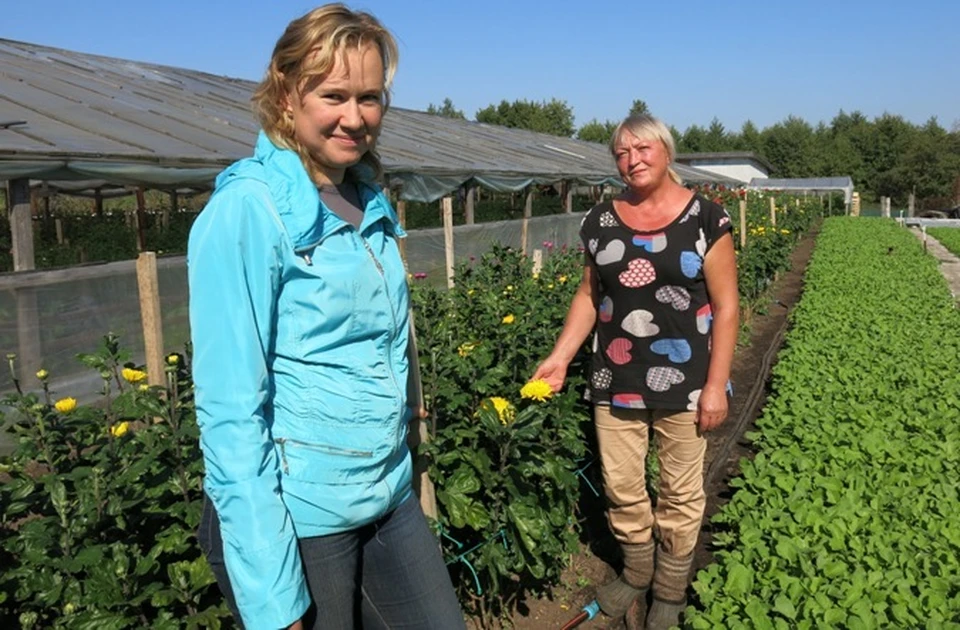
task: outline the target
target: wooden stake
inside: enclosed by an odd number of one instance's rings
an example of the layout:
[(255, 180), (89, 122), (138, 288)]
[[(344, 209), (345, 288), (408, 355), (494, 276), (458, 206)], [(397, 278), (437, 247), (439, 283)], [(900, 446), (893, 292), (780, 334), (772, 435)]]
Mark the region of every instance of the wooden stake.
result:
[(428, 518), (437, 519), (438, 515), (435, 487), (428, 473), (428, 463), (425, 457), (418, 452), (418, 447), (429, 441), (432, 433), (429, 428), (432, 418), (423, 418), (420, 414), (421, 410), (428, 412), (423, 395), (421, 374), (414, 321), (414, 315), (412, 309), (409, 313), (409, 340), (407, 353), (409, 362), (408, 403), (414, 414), (409, 424), (407, 444), (413, 458), (413, 488), (419, 499), (423, 512)]
[(526, 194), (525, 201), (524, 211), (521, 228), (521, 252), (523, 255), (527, 255), (528, 249), (528, 242), (529, 220), (532, 215), (533, 187), (531, 186)]
[(747, 211), (747, 200), (741, 199), (739, 203), (740, 243), (741, 250), (745, 249), (747, 240), (747, 221), (746, 217)]
[(136, 208), (135, 221), (138, 251), (142, 252), (146, 250), (145, 235), (146, 220), (144, 191), (142, 187), (137, 187), (135, 192), (136, 198)]
[(539, 274), (542, 268), (543, 258), (543, 251), (540, 249), (533, 249), (533, 260), (532, 273), (535, 275)]
[(441, 200), (444, 235), (445, 259), (445, 265), (448, 288), (453, 288), (454, 284), (454, 245), (453, 222), (453, 201), (451, 197), (447, 196)]
[(35, 269), (34, 237), (30, 201), (30, 195), (29, 180), (22, 178), (8, 181), (7, 190), (8, 214), (11, 232), (13, 265), (13, 271), (31, 270)]
[(54, 219), (57, 243), (62, 245), (64, 242), (63, 230), (62, 219), (58, 217)]
[(138, 257), (136, 265), (144, 340), (148, 381), (150, 385), (166, 385), (164, 361), (162, 323), (159, 296), (156, 256), (155, 252), (141, 252)]
[(769, 199), (770, 207), (770, 216), (771, 226), (776, 228), (776, 203), (774, 197), (771, 196)]
[(565, 200), (565, 213), (573, 213), (573, 207), (574, 182), (569, 181), (564, 182), (566, 187)]
[(468, 226), (474, 224), (475, 220), (475, 208), (476, 186), (468, 185), (466, 190), (465, 213), (465, 222)]

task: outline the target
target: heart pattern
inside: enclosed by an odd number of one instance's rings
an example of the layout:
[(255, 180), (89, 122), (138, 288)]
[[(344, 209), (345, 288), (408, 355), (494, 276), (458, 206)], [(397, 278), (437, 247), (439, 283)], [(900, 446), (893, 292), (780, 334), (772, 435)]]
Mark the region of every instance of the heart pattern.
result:
[(713, 318), (712, 313), (712, 309), (709, 303), (697, 310), (696, 317), (696, 323), (698, 332), (702, 334), (706, 334), (710, 331), (711, 323)]
[(670, 367), (653, 367), (648, 370), (646, 378), (646, 383), (649, 388), (656, 392), (665, 392), (673, 385), (681, 384), (685, 379), (685, 375), (680, 370)]
[(616, 407), (635, 409), (645, 409), (646, 407), (642, 395), (634, 393), (615, 394), (611, 400), (611, 404)]
[(592, 256), (596, 254), (599, 242), (597, 238), (593, 238), (588, 241), (588, 248)]
[(625, 317), (621, 325), (624, 330), (634, 336), (642, 338), (654, 336), (660, 332), (660, 327), (653, 323), (653, 314), (649, 311), (643, 309), (639, 309), (631, 312)]
[(699, 200), (694, 200), (693, 204), (681, 221), (678, 223), (684, 223), (692, 217), (698, 216), (700, 212), (700, 207)]
[(593, 387), (598, 390), (608, 390), (612, 382), (612, 373), (610, 369), (606, 368), (601, 368), (593, 373), (591, 381)]
[(680, 264), (682, 273), (688, 278), (695, 278), (701, 269), (702, 263), (702, 259), (696, 252), (690, 251), (682, 251), (680, 257)]
[(688, 341), (684, 339), (660, 339), (652, 343), (650, 347), (651, 351), (659, 355), (665, 355), (672, 363), (685, 363), (690, 360), (692, 353), (691, 347)]
[(632, 349), (633, 343), (628, 339), (620, 337), (613, 340), (607, 347), (606, 352), (611, 361), (618, 365), (623, 365), (629, 363), (632, 358), (630, 351)]
[(690, 294), (685, 288), (671, 285), (660, 287), (655, 294), (656, 299), (661, 303), (670, 304), (676, 311), (686, 311), (690, 306), (691, 301)]
[(606, 265), (618, 262), (623, 259), (625, 251), (625, 245), (623, 241), (619, 240), (611, 240), (604, 248), (595, 255), (595, 260), (598, 265)]
[(698, 408), (698, 403), (702, 390), (700, 389), (696, 389), (688, 395), (689, 402), (687, 406), (687, 410), (692, 411), (696, 411)]
[(695, 245), (697, 253), (701, 258), (705, 257), (707, 249), (707, 242), (705, 234), (702, 228), (699, 231), (699, 237)]
[(667, 245), (666, 235), (661, 233), (646, 235), (636, 235), (632, 237), (632, 242), (635, 246), (640, 247), (650, 253), (658, 253), (666, 249)]
[(617, 224), (616, 220), (612, 213), (608, 211), (601, 215), (599, 220), (600, 226), (606, 228), (615, 227)]
[(601, 322), (606, 323), (611, 322), (613, 315), (613, 301), (609, 296), (605, 296), (599, 306), (598, 313), (598, 317)]
[(629, 262), (628, 268), (619, 275), (619, 279), (622, 285), (629, 288), (638, 288), (654, 282), (656, 278), (656, 272), (654, 266), (649, 260), (643, 259), (634, 259)]

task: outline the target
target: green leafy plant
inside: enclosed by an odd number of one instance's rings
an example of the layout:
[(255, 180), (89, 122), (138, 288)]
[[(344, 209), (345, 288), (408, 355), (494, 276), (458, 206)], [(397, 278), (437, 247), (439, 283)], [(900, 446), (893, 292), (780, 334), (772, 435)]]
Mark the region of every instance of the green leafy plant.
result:
[(96, 404), (80, 405), (72, 397), (54, 398), (45, 369), (37, 373), (41, 392), (24, 392), (16, 378), (13, 356), (8, 358), (18, 392), (4, 399), (17, 450), (1, 462), (5, 481), (0, 488), (0, 545), (4, 567), (0, 577), (0, 615), (7, 627), (38, 628), (217, 628), (228, 614), (194, 536), (200, 515), (202, 466), (186, 356), (168, 356), (164, 386), (148, 386), (146, 372), (131, 365), (116, 336), (107, 334), (99, 351), (79, 356), (81, 361), (99, 373), (103, 389)]

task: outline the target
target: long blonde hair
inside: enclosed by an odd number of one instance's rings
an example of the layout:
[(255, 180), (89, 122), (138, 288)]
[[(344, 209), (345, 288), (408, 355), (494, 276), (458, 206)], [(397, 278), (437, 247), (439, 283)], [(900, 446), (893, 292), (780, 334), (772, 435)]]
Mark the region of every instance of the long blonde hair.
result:
[[(667, 150), (670, 163), (674, 162), (676, 151), (674, 139), (668, 127), (660, 120), (647, 114), (634, 114), (624, 119), (616, 128), (610, 140), (609, 149), (615, 158), (617, 147), (625, 131), (640, 140), (658, 140), (662, 142)], [(673, 168), (668, 166), (668, 176), (676, 183), (682, 185), (682, 180)]]
[[(255, 113), (263, 130), (275, 145), (294, 151), (298, 154), (312, 179), (321, 169), (317, 161), (296, 138), (293, 119), (288, 115), (284, 104), (286, 95), (298, 92), (311, 77), (325, 77), (333, 68), (338, 56), (349, 47), (360, 49), (372, 44), (378, 47), (384, 70), (383, 110), (386, 114), (390, 101), (389, 90), (396, 72), (398, 60), (398, 49), (394, 37), (375, 17), (368, 13), (351, 10), (341, 3), (321, 6), (292, 21), (276, 44), (265, 76), (256, 89), (252, 98)], [(382, 165), (374, 144), (348, 172), (353, 179), (361, 181), (374, 181), (382, 175)]]

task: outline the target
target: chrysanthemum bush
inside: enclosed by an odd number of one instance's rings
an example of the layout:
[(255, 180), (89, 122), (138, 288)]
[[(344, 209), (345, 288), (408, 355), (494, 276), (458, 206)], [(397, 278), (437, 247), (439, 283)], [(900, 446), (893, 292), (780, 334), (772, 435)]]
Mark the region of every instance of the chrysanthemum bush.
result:
[(99, 373), (102, 383), (101, 397), (93, 404), (79, 405), (75, 398), (52, 391), (49, 372), (40, 369), (32, 385), (16, 381), (15, 356), (7, 357), (18, 392), (2, 401), (17, 444), (13, 454), (0, 460), (0, 627), (105, 629), (218, 627), (227, 614), (210, 570), (198, 547), (195, 534), (200, 515), (202, 462), (185, 355), (167, 356), (164, 386), (148, 386), (146, 372), (130, 364), (115, 335), (107, 335), (97, 352), (80, 356), (81, 361)]
[(510, 249), (497, 247), (477, 261), (457, 268), (455, 288), (447, 292), (414, 282), (413, 293), (425, 397), (434, 422), (433, 438), (424, 448), (436, 488), (444, 552), (451, 565), (462, 605), (471, 613), (488, 622), (509, 612), (527, 589), (538, 591), (557, 581), (571, 554), (580, 548), (576, 514), (581, 479), (576, 474), (588, 452), (584, 429), (590, 413), (582, 400), (582, 354), (570, 369), (567, 389), (555, 395), (544, 381), (528, 382), (538, 362), (548, 354), (563, 325), (565, 314), (580, 278), (583, 261), (581, 252), (564, 250), (549, 252), (539, 273), (534, 274), (531, 260)]

